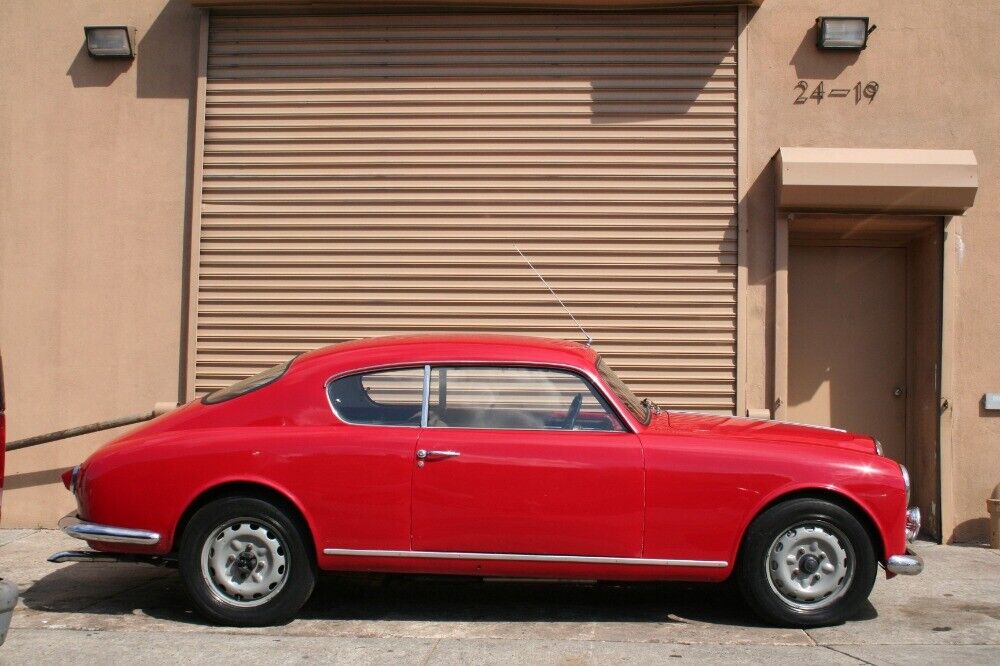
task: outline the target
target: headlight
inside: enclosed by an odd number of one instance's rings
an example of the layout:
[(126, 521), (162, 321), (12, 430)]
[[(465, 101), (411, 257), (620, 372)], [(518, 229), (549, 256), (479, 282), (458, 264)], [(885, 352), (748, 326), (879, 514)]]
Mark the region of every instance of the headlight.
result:
[(873, 438), (875, 449), (876, 454), (879, 456), (884, 456), (883, 448), (880, 442), (877, 438)]
[(904, 465), (900, 464), (900, 468), (906, 492), (906, 506), (909, 507), (911, 496), (911, 483), (910, 476), (907, 469)]

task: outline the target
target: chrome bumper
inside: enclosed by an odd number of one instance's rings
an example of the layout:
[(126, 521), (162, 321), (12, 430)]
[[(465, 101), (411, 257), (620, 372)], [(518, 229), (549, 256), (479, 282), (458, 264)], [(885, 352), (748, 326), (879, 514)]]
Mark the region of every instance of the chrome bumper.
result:
[(908, 549), (906, 555), (899, 555), (891, 556), (886, 563), (886, 570), (894, 574), (903, 575), (917, 575), (921, 573), (923, 569), (923, 561), (921, 557), (912, 551)]
[(87, 541), (106, 543), (121, 543), (143, 545), (156, 545), (160, 540), (160, 535), (155, 532), (145, 530), (110, 526), (82, 521), (74, 514), (69, 514), (60, 520), (58, 524), (60, 529), (70, 536)]

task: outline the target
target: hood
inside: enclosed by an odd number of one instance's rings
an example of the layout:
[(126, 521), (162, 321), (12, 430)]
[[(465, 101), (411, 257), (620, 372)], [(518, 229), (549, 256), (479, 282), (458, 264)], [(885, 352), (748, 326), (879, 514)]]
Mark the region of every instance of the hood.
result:
[(870, 436), (833, 428), (786, 422), (678, 411), (664, 411), (654, 415), (649, 428), (659, 432), (706, 433), (725, 438), (750, 440), (754, 442), (775, 441), (826, 446), (875, 454), (874, 440)]

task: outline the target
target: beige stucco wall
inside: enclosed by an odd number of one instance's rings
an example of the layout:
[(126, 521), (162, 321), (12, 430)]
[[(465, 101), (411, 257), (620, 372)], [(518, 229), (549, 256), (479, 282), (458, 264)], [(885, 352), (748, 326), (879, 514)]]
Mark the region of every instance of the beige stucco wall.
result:
[[(1000, 8), (994, 0), (973, 0), (959, 3), (942, 0), (767, 0), (748, 23), (748, 163), (749, 257), (747, 406), (771, 407), (772, 338), (774, 242), (772, 157), (780, 146), (807, 146), (974, 149), (980, 166), (978, 198), (963, 223), (958, 289), (954, 396), (946, 396), (953, 405), (954, 486), (955, 530), (951, 536), (960, 541), (985, 539), (985, 498), (1000, 479), (1000, 417), (981, 413), (980, 400), (986, 391), (1000, 391), (1000, 351), (995, 344), (1000, 318), (1000, 224), (996, 183), (1000, 166), (995, 112), (1000, 106), (1000, 67), (992, 51)], [(878, 27), (871, 37), (868, 49), (859, 54), (822, 52), (815, 48), (814, 19), (821, 15), (868, 15)], [(794, 104), (798, 80), (808, 80), (810, 93), (821, 79), (827, 88), (852, 88), (858, 82), (878, 81), (880, 88), (874, 102), (855, 105), (853, 89), (848, 97)]]
[[(0, 87), (0, 155), (6, 168), (0, 183), (0, 336), (6, 371), (11, 439), (146, 409), (178, 396), (183, 352), (186, 201), (190, 174), (197, 16), (187, 0), (8, 0), (0, 4)], [(984, 497), (1000, 479), (1000, 418), (979, 411), (982, 393), (1000, 390), (1000, 353), (994, 344), (1000, 317), (1000, 227), (998, 223), (996, 110), (1000, 104), (1000, 68), (992, 52), (998, 11), (996, 1), (896, 0), (769, 0), (753, 12), (747, 30), (749, 52), (746, 89), (749, 238), (746, 406), (770, 408), (773, 355), (773, 184), (770, 160), (780, 145), (973, 149), (979, 159), (981, 190), (963, 225), (956, 339), (954, 418), (956, 539), (980, 539), (985, 533)], [(76, 463), (109, 435), (105, 434), (9, 454), (3, 525), (49, 525), (72, 506), (69, 495), (53, 484), (59, 470)], [(869, 15), (878, 26), (867, 51), (859, 54), (820, 53), (814, 46), (813, 21), (818, 14)], [(82, 51), (84, 24), (129, 23), (139, 27), (139, 58), (133, 63), (93, 61)], [(857, 81), (879, 81), (876, 101), (856, 105), (852, 96), (794, 105), (798, 80), (851, 89)]]
[[(185, 0), (72, 0), (6, 0), (0, 4), (0, 165), (0, 337), (7, 385), (8, 435), (12, 439), (153, 408), (153, 402), (177, 399), (181, 332), (183, 253), (198, 15)], [(78, 462), (108, 437), (104, 434), (8, 453), (3, 511), (3, 526), (50, 525), (74, 506), (70, 495), (57, 482), (58, 471)], [(83, 48), (83, 25), (124, 23), (137, 26), (140, 58), (133, 62), (91, 60)]]

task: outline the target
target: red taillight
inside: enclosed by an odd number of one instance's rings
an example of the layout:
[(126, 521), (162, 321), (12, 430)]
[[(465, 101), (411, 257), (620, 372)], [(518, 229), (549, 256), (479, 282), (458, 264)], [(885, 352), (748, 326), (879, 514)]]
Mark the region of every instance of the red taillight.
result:
[(68, 491), (71, 487), (73, 471), (73, 467), (65, 471), (61, 476), (62, 482)]

